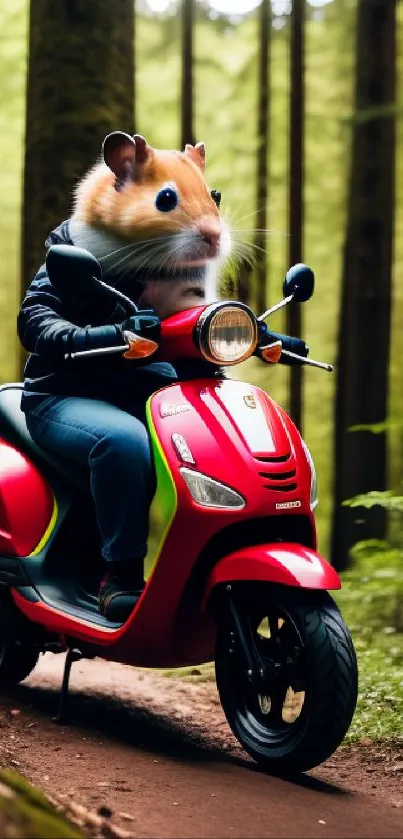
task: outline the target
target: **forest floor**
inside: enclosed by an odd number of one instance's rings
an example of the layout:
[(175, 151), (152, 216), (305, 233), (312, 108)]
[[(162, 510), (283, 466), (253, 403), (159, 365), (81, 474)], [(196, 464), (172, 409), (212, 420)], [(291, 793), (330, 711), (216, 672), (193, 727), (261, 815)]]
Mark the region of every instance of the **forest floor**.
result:
[(343, 746), (323, 765), (294, 780), (285, 780), (262, 773), (235, 741), (222, 714), (214, 681), (201, 681), (197, 676), (184, 680), (95, 660), (78, 662), (73, 667), (71, 683), (71, 724), (59, 726), (52, 722), (63, 665), (63, 656), (44, 655), (34, 673), (0, 704), (0, 768), (15, 768), (46, 793), (69, 818), (81, 827), (85, 836), (123, 839), (131, 837), (175, 837), (179, 839), (253, 837), (403, 837), (403, 745), (367, 740)]

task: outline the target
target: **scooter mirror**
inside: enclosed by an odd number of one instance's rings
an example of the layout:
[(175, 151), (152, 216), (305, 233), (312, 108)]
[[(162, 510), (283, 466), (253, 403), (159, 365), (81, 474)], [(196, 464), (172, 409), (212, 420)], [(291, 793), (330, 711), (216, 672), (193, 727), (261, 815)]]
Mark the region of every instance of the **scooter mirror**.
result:
[(70, 245), (53, 245), (49, 248), (46, 258), (46, 266), (49, 278), (53, 285), (61, 291), (67, 290), (73, 293), (77, 291), (84, 294), (86, 285), (90, 285), (93, 280), (100, 280), (102, 276), (102, 270), (100, 264), (90, 252), (82, 248)]
[(313, 294), (315, 280), (313, 271), (306, 265), (302, 263), (298, 263), (289, 269), (284, 280), (283, 287), (284, 298), (292, 295), (296, 302), (304, 302), (311, 298)]

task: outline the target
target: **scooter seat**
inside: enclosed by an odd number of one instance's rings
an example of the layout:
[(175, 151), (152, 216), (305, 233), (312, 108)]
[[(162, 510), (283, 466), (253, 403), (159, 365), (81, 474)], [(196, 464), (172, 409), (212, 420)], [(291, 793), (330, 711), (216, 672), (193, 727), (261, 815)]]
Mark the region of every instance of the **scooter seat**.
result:
[(28, 430), (24, 413), (21, 408), (22, 383), (13, 383), (0, 386), (0, 437), (18, 448), (32, 460), (37, 466), (51, 465), (58, 474), (62, 475), (70, 481), (83, 488), (88, 487), (88, 470), (52, 453), (45, 450), (33, 440)]

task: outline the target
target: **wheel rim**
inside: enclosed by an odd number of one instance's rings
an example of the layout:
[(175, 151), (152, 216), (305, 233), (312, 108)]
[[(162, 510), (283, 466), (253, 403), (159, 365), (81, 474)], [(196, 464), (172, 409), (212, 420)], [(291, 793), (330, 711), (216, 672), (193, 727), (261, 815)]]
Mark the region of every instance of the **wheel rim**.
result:
[(309, 690), (305, 650), (299, 631), (292, 617), (280, 607), (273, 605), (248, 618), (250, 630), (259, 653), (265, 663), (270, 663), (270, 670), (277, 674), (262, 687), (248, 681), (245, 670), (241, 667), (237, 656), (233, 657), (231, 668), (237, 708), (237, 724), (242, 732), (242, 738), (256, 748), (257, 744), (263, 750), (287, 752), (290, 747), (294, 748), (305, 731), (308, 716)]

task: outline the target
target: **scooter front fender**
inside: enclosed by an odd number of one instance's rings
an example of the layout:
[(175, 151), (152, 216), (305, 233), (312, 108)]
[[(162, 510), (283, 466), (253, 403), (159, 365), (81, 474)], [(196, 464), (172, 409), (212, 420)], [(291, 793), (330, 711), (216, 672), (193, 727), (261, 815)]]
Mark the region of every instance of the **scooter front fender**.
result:
[(216, 585), (238, 581), (260, 581), (310, 589), (336, 590), (341, 588), (341, 581), (338, 575), (331, 565), (315, 551), (299, 544), (281, 542), (247, 547), (231, 553), (221, 559), (215, 566), (209, 576), (206, 589), (205, 604)]

